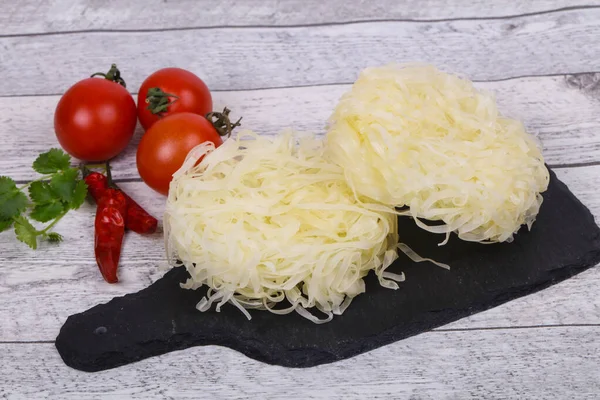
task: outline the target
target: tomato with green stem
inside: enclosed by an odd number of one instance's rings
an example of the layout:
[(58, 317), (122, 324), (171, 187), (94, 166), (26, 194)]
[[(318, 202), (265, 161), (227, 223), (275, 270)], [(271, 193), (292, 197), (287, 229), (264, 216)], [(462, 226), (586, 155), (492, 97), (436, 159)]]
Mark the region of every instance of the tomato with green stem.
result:
[[(83, 161), (103, 161), (113, 158), (124, 150), (133, 136), (137, 120), (136, 106), (132, 96), (125, 88), (125, 83), (114, 63), (107, 74), (97, 73), (73, 85), (61, 98), (55, 111), (54, 122), (55, 133), (60, 144), (67, 153)], [(95, 78), (98, 74), (105, 79)]]
[(172, 176), (183, 164), (187, 155), (194, 147), (208, 141), (214, 143), (216, 148), (223, 143), (221, 136), (228, 136), (235, 127), (240, 126), (241, 117), (236, 123), (231, 123), (228, 116), (230, 111), (226, 107), (222, 113), (209, 113), (207, 118), (190, 112), (173, 114), (162, 119), (155, 123), (143, 136), (138, 147), (136, 161), (139, 174), (146, 184), (163, 195), (167, 195)]
[(141, 124), (146, 131), (161, 118), (175, 113), (190, 112), (204, 116), (212, 111), (212, 97), (206, 84), (196, 75), (186, 70), (178, 68), (164, 68), (150, 75), (142, 84), (138, 94), (137, 114)]

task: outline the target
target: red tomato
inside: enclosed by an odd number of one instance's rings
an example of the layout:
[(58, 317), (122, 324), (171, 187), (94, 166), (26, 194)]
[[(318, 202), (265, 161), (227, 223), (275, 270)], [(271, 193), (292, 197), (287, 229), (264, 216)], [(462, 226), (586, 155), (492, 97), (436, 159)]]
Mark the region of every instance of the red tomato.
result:
[(54, 126), (56, 135), (60, 144), (66, 152), (79, 159), (86, 161), (105, 161), (115, 156), (124, 150), (132, 137), (136, 126), (136, 106), (131, 94), (120, 84), (106, 79), (98, 78), (89, 78), (81, 81), (72, 86), (61, 98), (56, 109), (54, 119)]
[[(164, 68), (150, 75), (142, 84), (138, 94), (138, 115), (141, 125), (147, 130), (162, 117), (175, 113), (188, 112), (199, 114), (203, 116), (212, 111), (212, 98), (208, 88), (204, 82), (191, 72), (178, 68)], [(158, 96), (149, 95), (149, 89), (161, 89)], [(150, 105), (155, 111), (148, 110)]]
[(172, 176), (182, 165), (187, 155), (192, 148), (207, 141), (213, 142), (216, 147), (220, 146), (223, 142), (217, 131), (207, 119), (200, 115), (186, 112), (174, 114), (164, 118), (155, 123), (144, 135), (139, 144), (137, 152), (137, 166), (139, 174), (146, 184), (163, 195), (167, 195)]

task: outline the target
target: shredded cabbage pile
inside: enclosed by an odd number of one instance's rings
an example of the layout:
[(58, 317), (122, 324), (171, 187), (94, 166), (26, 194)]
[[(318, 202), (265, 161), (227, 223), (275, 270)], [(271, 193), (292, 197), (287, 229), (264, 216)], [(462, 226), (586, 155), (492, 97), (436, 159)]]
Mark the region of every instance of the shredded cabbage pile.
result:
[[(247, 309), (266, 309), (279, 315), (295, 311), (314, 322), (327, 322), (344, 311), (354, 297), (365, 291), (364, 277), (372, 269), (386, 288), (398, 288), (396, 282), (404, 279), (403, 275), (386, 272), (386, 268), (397, 258), (396, 249), (398, 243), (397, 218), (392, 209), (377, 204), (359, 202), (345, 180), (342, 168), (323, 159), (323, 141), (310, 137), (296, 138), (288, 134), (271, 139), (247, 133), (227, 141), (215, 150), (213, 143), (205, 143), (191, 151), (183, 166), (174, 176), (169, 193), (164, 220), (166, 248), (170, 260), (179, 260), (192, 276), (182, 287), (192, 289), (208, 284), (208, 294), (197, 305), (198, 310), (207, 311), (215, 302), (217, 312), (226, 301), (234, 304), (250, 319)], [(327, 315), (320, 319), (307, 310), (314, 307)], [(285, 308), (279, 305), (285, 298), (292, 305)], [(413, 259), (419, 256), (407, 253)]]
[[(429, 65), (390, 65), (364, 70), (349, 92), (342, 97), (330, 119), (326, 140), (326, 156), (343, 168), (346, 179), (356, 193), (394, 207), (407, 207), (399, 213), (412, 216), (420, 227), (431, 232), (446, 234), (446, 242), (451, 232), (456, 232), (461, 239), (480, 242), (496, 242), (511, 241), (515, 232), (525, 223), (530, 229), (543, 201), (540, 193), (547, 189), (549, 177), (537, 139), (526, 132), (521, 122), (503, 117), (499, 112), (493, 95), (475, 88), (470, 81), (442, 72)], [(441, 225), (429, 226), (419, 219), (442, 221)]]

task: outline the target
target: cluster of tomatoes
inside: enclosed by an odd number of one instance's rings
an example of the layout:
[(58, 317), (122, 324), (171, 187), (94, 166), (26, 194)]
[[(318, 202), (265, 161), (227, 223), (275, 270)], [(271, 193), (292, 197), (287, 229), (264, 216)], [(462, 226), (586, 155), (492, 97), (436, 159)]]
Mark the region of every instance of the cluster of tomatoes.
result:
[(145, 131), (137, 150), (136, 164), (141, 178), (152, 188), (161, 194), (167, 195), (172, 175), (183, 163), (188, 152), (194, 147), (208, 140), (219, 146), (222, 142), (221, 136), (229, 134), (238, 123), (230, 124), (227, 109), (222, 113), (212, 113), (212, 99), (209, 89), (201, 79), (189, 71), (177, 68), (166, 68), (155, 72), (143, 82), (138, 93), (137, 108), (132, 96), (128, 91), (117, 67), (113, 65), (108, 73), (98, 73), (73, 85), (60, 99), (55, 112), (54, 127), (59, 142), (65, 151), (82, 161), (97, 162), (109, 160), (123, 151), (132, 139), (138, 119)]

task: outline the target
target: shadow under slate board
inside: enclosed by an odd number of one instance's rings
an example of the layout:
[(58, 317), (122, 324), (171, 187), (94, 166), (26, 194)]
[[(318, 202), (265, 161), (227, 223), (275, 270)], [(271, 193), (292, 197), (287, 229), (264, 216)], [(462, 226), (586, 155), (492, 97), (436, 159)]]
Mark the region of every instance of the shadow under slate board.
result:
[(70, 316), (60, 331), (55, 344), (65, 363), (74, 368), (86, 371), (98, 371), (116, 367), (153, 356), (198, 345), (220, 345), (229, 347), (259, 361), (289, 367), (309, 367), (344, 359), (429, 330), (545, 288), (583, 271), (600, 262), (600, 231), (588, 209), (580, 203), (552, 171), (551, 181), (538, 217), (531, 231), (522, 228), (512, 243), (486, 245), (464, 242), (453, 236), (447, 246), (438, 246), (441, 237), (418, 229), (408, 217), (399, 219), (401, 240), (420, 254), (452, 265), (450, 270), (445, 270), (429, 263), (413, 263), (402, 255), (389, 270), (406, 273), (406, 281), (396, 290), (382, 288), (371, 274), (366, 278), (366, 293), (359, 295), (342, 316), (337, 316), (329, 323), (316, 325), (294, 313), (282, 316), (263, 311), (251, 311), (252, 320), (248, 321), (235, 307), (226, 304), (219, 313), (212, 311), (201, 313), (194, 308), (206, 290), (183, 290), (178, 285), (188, 277), (184, 268), (172, 269), (151, 286), (137, 293), (117, 298), (82, 313)]

